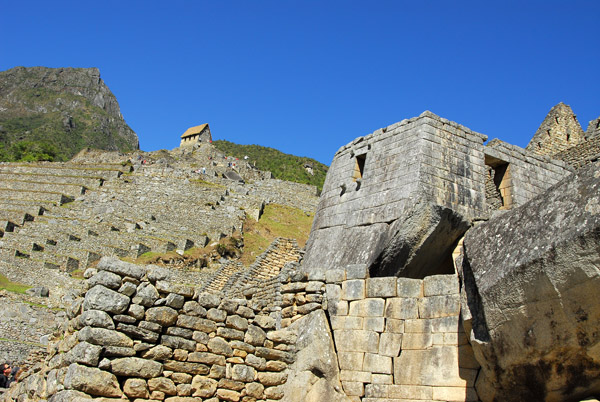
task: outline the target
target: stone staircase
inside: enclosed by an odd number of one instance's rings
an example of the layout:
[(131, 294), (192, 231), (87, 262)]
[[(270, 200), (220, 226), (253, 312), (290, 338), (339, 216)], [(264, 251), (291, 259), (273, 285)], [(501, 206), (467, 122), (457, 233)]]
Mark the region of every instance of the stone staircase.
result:
[(292, 239), (278, 238), (257, 258), (255, 262), (245, 269), (239, 265), (235, 264), (229, 264), (219, 269), (201, 290), (216, 293), (221, 292), (231, 297), (244, 297), (243, 293), (243, 289), (261, 285), (277, 277), (285, 265), (289, 263), (295, 263), (299, 261), (301, 257), (301, 252), (296, 240)]

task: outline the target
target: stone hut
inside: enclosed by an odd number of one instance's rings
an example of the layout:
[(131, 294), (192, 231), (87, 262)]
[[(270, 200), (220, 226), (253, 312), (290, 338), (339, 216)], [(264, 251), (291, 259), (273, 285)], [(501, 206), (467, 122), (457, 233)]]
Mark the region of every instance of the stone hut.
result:
[(181, 136), (180, 147), (193, 145), (199, 143), (208, 143), (212, 142), (212, 138), (209, 126), (207, 123), (201, 125), (188, 128)]

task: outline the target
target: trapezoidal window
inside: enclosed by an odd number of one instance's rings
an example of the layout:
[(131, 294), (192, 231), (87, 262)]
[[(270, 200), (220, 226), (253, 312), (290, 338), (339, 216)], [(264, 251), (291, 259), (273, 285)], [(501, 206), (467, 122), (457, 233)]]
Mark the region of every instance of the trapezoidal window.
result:
[(486, 174), (486, 201), (492, 210), (499, 209), (511, 209), (512, 205), (512, 195), (513, 189), (511, 177), (510, 167), (509, 163), (485, 154)]
[(355, 166), (353, 174), (353, 181), (358, 181), (356, 180), (362, 179), (364, 172), (364, 168), (366, 160), (366, 154), (361, 154), (363, 155), (356, 155), (355, 162)]

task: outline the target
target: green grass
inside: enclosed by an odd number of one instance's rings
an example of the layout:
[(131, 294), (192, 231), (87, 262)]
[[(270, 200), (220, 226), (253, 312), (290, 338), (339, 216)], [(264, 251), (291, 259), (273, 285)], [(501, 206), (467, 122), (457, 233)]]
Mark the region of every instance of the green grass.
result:
[(25, 294), (26, 290), (27, 290), (31, 287), (26, 285), (15, 282), (10, 281), (8, 278), (1, 274), (0, 275), (0, 289), (4, 289), (11, 292)]
[[(227, 155), (236, 157), (243, 161), (244, 156), (249, 156), (248, 161), (256, 165), (257, 168), (263, 171), (270, 171), (275, 178), (285, 180), (314, 185), (321, 191), (328, 168), (327, 166), (311, 158), (297, 156), (283, 153), (275, 149), (256, 145), (241, 145), (222, 140), (217, 140), (212, 143), (217, 149)], [(305, 163), (312, 163), (314, 175), (310, 175), (304, 167)]]
[(47, 346), (37, 342), (23, 341), (19, 340), (11, 339), (0, 337), (0, 341), (17, 343), (22, 344), (34, 346), (44, 347), (45, 348)]
[(265, 207), (264, 212), (259, 221), (257, 222), (252, 218), (247, 217), (244, 226), (244, 244), (243, 253), (241, 259), (244, 265), (250, 265), (261, 254), (265, 251), (272, 241), (279, 237), (292, 238), (296, 239), (300, 247), (304, 247), (309, 235), (312, 224), (314, 218), (313, 214), (308, 215), (300, 209), (274, 204), (270, 204)]
[[(11, 95), (15, 101), (14, 106), (0, 113), (0, 161), (67, 161), (83, 148), (108, 149), (116, 148), (123, 152), (134, 151), (132, 144), (128, 144), (126, 139), (116, 134), (123, 128), (127, 129), (127, 125), (118, 119), (111, 121), (112, 117), (105, 110), (93, 104), (91, 100), (83, 96), (73, 94), (62, 88), (41, 87), (31, 88), (19, 88), (19, 82), (13, 81)], [(46, 109), (45, 113), (32, 111)], [(68, 105), (78, 105), (74, 109)]]

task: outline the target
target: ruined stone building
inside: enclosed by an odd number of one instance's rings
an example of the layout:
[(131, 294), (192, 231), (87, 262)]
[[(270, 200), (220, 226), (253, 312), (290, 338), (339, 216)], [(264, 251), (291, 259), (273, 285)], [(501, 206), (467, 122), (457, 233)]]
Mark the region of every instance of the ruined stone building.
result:
[(181, 136), (180, 147), (184, 146), (188, 146), (200, 143), (208, 143), (212, 142), (212, 138), (209, 126), (207, 123), (201, 125), (188, 128)]

